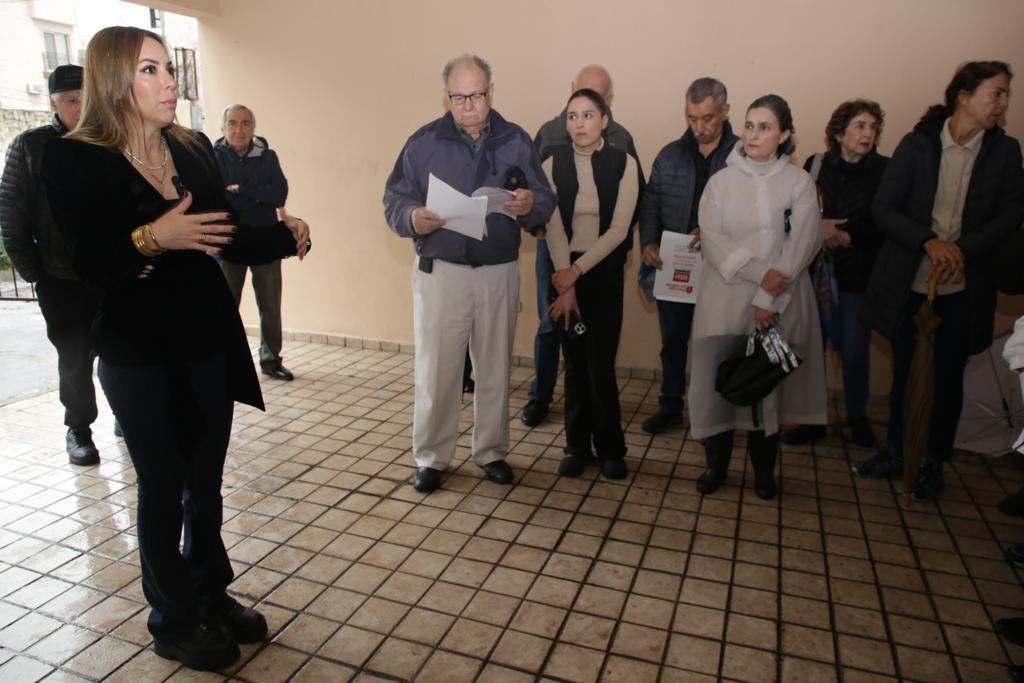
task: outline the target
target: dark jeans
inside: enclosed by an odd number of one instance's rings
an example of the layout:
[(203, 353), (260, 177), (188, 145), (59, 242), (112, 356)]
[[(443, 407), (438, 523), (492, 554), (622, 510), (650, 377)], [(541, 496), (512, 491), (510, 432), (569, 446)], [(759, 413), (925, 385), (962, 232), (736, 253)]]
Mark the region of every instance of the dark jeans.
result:
[(863, 293), (840, 291), (839, 297), (842, 337), (842, 351), (841, 355), (845, 405), (848, 418), (863, 418), (866, 413), (866, 406), (870, 392), (869, 384), (870, 372), (870, 331), (861, 321), (861, 313), (864, 297)]
[(534, 344), (535, 358), (535, 375), (530, 387), (529, 398), (548, 405), (552, 400), (559, 366), (559, 338), (547, 311), (549, 304), (550, 280), (554, 270), (546, 240), (538, 238), (535, 269), (537, 286), (537, 300), (539, 325)]
[(622, 428), (615, 365), (623, 313), (623, 263), (613, 256), (605, 259), (578, 280), (575, 287), (582, 320), (586, 326), (586, 332), (574, 341), (567, 338), (559, 321), (553, 321), (562, 339), (565, 362), (565, 407), (566, 453), (581, 456), (591, 455), (591, 443), (600, 459), (622, 459), (627, 450)]
[(267, 370), (281, 365), (282, 333), (281, 308), (282, 281), (280, 260), (257, 266), (248, 266), (221, 260), (220, 265), (237, 305), (239, 304), (246, 277), (246, 271), (251, 269), (253, 288), (260, 316), (260, 331), (261, 335), (260, 354), (260, 365)]
[(691, 304), (658, 300), (657, 304), (662, 343), (661, 355), (662, 369), (662, 381), (659, 408), (661, 412), (677, 416), (682, 413), (685, 388), (685, 376), (688, 347), (695, 306)]
[[(184, 632), (198, 624), (203, 608), (221, 605), (234, 574), (221, 536), (222, 512), (221, 482), (234, 409), (226, 386), (227, 372), (222, 354), (212, 359), (162, 366), (115, 366), (100, 361), (98, 374), (109, 403), (120, 424), (137, 477), (138, 495), (137, 525), (144, 595), (152, 608), (148, 622), (150, 632), (159, 637)], [(184, 531), (183, 552), (178, 549)]]
[[(949, 461), (962, 408), (964, 372), (968, 358), (969, 308), (966, 291), (936, 297), (935, 310), (941, 321), (935, 336), (935, 355), (934, 359), (935, 387), (934, 400), (929, 423), (926, 456), (943, 461)], [(890, 395), (890, 417), (888, 431), (888, 442), (898, 453), (902, 453), (904, 433), (903, 402), (916, 340), (916, 330), (913, 318), (926, 298), (923, 294), (912, 293), (892, 340), (894, 373)]]
[(94, 355), (90, 340), (90, 328), (99, 308), (99, 295), (79, 282), (46, 276), (35, 285), (40, 308), (46, 323), (48, 338), (58, 353), (59, 396), (65, 411), (64, 424), (72, 429), (88, 431), (98, 415), (93, 378), (93, 363)]

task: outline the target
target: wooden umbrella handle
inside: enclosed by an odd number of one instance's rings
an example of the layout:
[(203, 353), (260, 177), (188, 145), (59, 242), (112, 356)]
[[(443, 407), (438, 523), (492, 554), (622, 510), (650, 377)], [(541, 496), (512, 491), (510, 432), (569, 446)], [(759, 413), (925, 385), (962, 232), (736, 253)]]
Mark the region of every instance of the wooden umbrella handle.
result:
[(937, 294), (937, 274), (933, 268), (929, 278), (927, 299), (931, 304), (935, 301)]

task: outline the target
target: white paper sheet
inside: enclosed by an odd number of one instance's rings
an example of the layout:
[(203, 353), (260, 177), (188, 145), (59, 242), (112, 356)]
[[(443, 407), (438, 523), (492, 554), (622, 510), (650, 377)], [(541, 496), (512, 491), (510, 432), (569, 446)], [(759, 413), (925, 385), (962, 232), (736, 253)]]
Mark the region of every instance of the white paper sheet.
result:
[(486, 196), (470, 197), (458, 191), (431, 173), (429, 176), (426, 209), (437, 214), (445, 221), (444, 228), (481, 241), (486, 235), (486, 218), (489, 200)]
[(703, 257), (699, 250), (691, 250), (689, 245), (693, 238), (693, 235), (667, 231), (663, 231), (660, 249), (660, 257), (663, 263), (662, 268), (656, 272), (653, 292), (656, 299), (675, 302), (696, 303), (697, 295), (703, 264)]
[(514, 197), (514, 192), (502, 188), (487, 186), (479, 188), (473, 192), (472, 197), (487, 197), (488, 203), (487, 214), (500, 213), (515, 220), (516, 216), (504, 209), (505, 203)]

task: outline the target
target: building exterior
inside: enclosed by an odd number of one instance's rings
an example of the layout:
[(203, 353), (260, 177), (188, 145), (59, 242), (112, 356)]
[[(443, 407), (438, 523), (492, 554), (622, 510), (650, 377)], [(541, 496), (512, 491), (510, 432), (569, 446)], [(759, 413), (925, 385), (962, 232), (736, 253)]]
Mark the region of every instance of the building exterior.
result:
[(118, 0), (27, 0), (14, 3), (0, 3), (0, 25), (4, 26), (4, 40), (0, 42), (0, 157), (4, 154), (11, 139), (25, 129), (44, 123), (51, 117), (46, 78), (55, 67), (62, 64), (83, 64), (87, 43), (98, 29), (111, 25), (130, 25), (146, 28), (164, 35), (184, 76), (180, 89), (179, 119), (188, 126), (193, 122), (192, 109), (199, 99), (196, 59), (197, 25), (196, 19)]

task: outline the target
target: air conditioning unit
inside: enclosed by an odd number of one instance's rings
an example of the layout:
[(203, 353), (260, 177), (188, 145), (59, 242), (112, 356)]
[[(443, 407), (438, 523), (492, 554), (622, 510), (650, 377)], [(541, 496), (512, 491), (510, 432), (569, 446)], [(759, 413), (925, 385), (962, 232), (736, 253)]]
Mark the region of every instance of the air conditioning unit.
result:
[(26, 83), (26, 89), (29, 94), (37, 95), (41, 95), (46, 94), (47, 90), (47, 86), (45, 84), (37, 83)]

